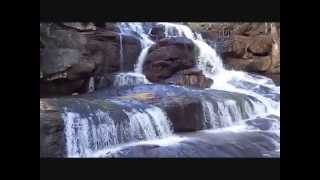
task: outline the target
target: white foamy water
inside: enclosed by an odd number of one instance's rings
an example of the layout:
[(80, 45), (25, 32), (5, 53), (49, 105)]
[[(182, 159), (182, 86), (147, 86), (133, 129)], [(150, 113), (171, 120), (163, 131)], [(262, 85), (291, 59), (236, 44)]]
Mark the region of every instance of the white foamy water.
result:
[[(214, 82), (210, 88), (214, 89), (240, 93), (252, 96), (256, 98), (264, 104), (267, 108), (267, 109), (259, 103), (251, 101), (254, 107), (253, 109), (249, 107), (245, 110), (253, 112), (246, 112), (249, 114), (272, 114), (280, 116), (280, 101), (275, 101), (256, 92), (252, 89), (247, 88), (243, 87), (238, 87), (231, 83), (231, 81), (246, 82), (254, 84), (259, 88), (258, 85), (263, 86), (272, 89), (273, 93), (280, 94), (280, 87), (275, 85), (271, 79), (260, 75), (251, 75), (245, 72), (232, 70), (226, 70), (223, 65), (222, 60), (214, 49), (205, 42), (202, 37), (200, 33), (193, 33), (189, 27), (182, 24), (162, 22), (158, 23), (158, 25), (163, 25), (165, 28), (165, 33), (166, 37), (171, 37), (180, 36), (188, 38), (192, 40), (198, 49), (197, 67), (202, 70), (206, 77), (213, 79)], [(143, 65), (148, 52), (148, 50), (153, 43), (150, 43), (149, 46), (143, 49), (138, 59), (137, 66), (136, 64), (135, 72), (143, 74)], [(137, 23), (133, 23), (131, 29), (136, 29), (136, 32), (143, 34), (145, 38), (148, 36), (142, 29), (142, 24)], [(204, 103), (208, 112), (212, 109), (208, 103)], [(226, 109), (230, 108), (235, 110), (237, 108), (235, 106), (231, 106)], [(225, 108), (225, 105), (220, 105), (220, 108)], [(224, 123), (229, 124), (231, 123), (226, 123), (228, 120)], [(226, 119), (230, 119), (228, 116)]]
[[(119, 26), (120, 30), (122, 34), (132, 34), (133, 32), (137, 33), (140, 37), (140, 42), (142, 46), (142, 49), (135, 65), (134, 72), (123, 73), (119, 73), (115, 78), (113, 84), (116, 86), (132, 85), (145, 84), (150, 84), (150, 83), (147, 79), (143, 73), (143, 65), (147, 55), (149, 49), (154, 43), (149, 37), (148, 33), (146, 33), (143, 27), (143, 23), (133, 22), (129, 22), (131, 23), (120, 23)], [(125, 63), (122, 59), (121, 64)], [(123, 58), (123, 54), (121, 57)]]
[(143, 74), (143, 65), (145, 61), (146, 57), (151, 46), (147, 46), (149, 47), (145, 47), (141, 52), (138, 58), (138, 60), (134, 71), (137, 73), (142, 74)]
[(115, 145), (142, 140), (153, 140), (170, 136), (172, 132), (171, 124), (166, 114), (159, 108), (155, 106), (151, 106), (145, 109), (140, 109), (132, 108), (129, 110), (123, 110), (128, 118), (128, 122), (124, 120), (119, 121), (112, 119), (109, 113), (98, 110), (87, 115), (82, 114), (65, 109), (62, 115), (65, 125), (66, 148), (68, 157), (90, 157), (96, 152)]
[(133, 109), (130, 111), (124, 111), (127, 115), (130, 120), (130, 127), (133, 127), (134, 131), (131, 131), (131, 136), (135, 136), (139, 137), (136, 139), (154, 139), (158, 137), (165, 137), (171, 134), (172, 134), (171, 125), (170, 127), (170, 122), (165, 113), (159, 108), (155, 106), (151, 108), (148, 108), (142, 111), (137, 109)]
[(117, 130), (113, 120), (110, 118), (109, 114), (104, 112), (100, 111), (95, 112), (93, 116), (102, 122), (98, 124), (93, 123), (93, 117), (82, 117), (79, 113), (66, 111), (62, 115), (65, 125), (65, 129), (66, 145), (68, 157), (84, 157), (89, 155), (95, 151), (104, 147), (114, 144), (118, 144), (117, 134)]
[(123, 33), (130, 33), (135, 32), (140, 35), (141, 39), (142, 48), (146, 48), (155, 43), (149, 38), (149, 36), (147, 32), (146, 33), (143, 27), (143, 23), (135, 22), (131, 22), (129, 23), (120, 23), (119, 27), (122, 34)]
[[(256, 92), (252, 89), (243, 87), (238, 87), (231, 83), (232, 80), (242, 82), (240, 81), (247, 82), (266, 87), (273, 90), (272, 91), (277, 94), (280, 94), (280, 87), (275, 85), (270, 78), (259, 75), (254, 76), (242, 71), (228, 70), (224, 68), (222, 60), (214, 49), (205, 42), (200, 34), (198, 33), (193, 34), (191, 29), (185, 25), (173, 23), (157, 23), (165, 26), (165, 33), (167, 37), (176, 36), (182, 36), (191, 39), (199, 50), (197, 61), (197, 67), (203, 71), (204, 75), (208, 78), (212, 79), (214, 82), (210, 88), (220, 90), (240, 93), (252, 96), (256, 98), (264, 104), (262, 107), (260, 103), (251, 101), (253, 105), (253, 109), (248, 107), (244, 108), (248, 111), (253, 111), (251, 112), (246, 112), (249, 114), (261, 114), (263, 115), (268, 114), (272, 114), (280, 116), (280, 101), (275, 101)], [(212, 109), (208, 103), (204, 103), (208, 112)], [(221, 111), (223, 112), (225, 108), (225, 105), (220, 105)], [(222, 115), (226, 116), (226, 122), (230, 122), (229, 117), (222, 113)], [(216, 116), (212, 115), (211, 117), (213, 118)], [(234, 110), (235, 108), (233, 105), (232, 107)], [(212, 125), (215, 127), (215, 124)]]
[(102, 150), (95, 153), (90, 156), (93, 157), (104, 157), (108, 154), (110, 154), (114, 153), (131, 146), (144, 145), (150, 145), (165, 146), (169, 146), (177, 144), (181, 142), (182, 141), (187, 140), (190, 138), (174, 135), (161, 139), (157, 139), (144, 141), (134, 142), (118, 145)]
[[(63, 118), (65, 123), (65, 131), (68, 157), (94, 157), (99, 156), (106, 152), (121, 149), (127, 145), (148, 143), (151, 144), (168, 145), (180, 142), (183, 138), (173, 136), (170, 121), (164, 112), (159, 108), (151, 105), (149, 108), (143, 109), (132, 108), (122, 111), (128, 116), (128, 124), (119, 126), (119, 123), (125, 122), (125, 120), (113, 120), (109, 113), (101, 111), (92, 112), (90, 116), (84, 117), (79, 113), (66, 110), (63, 114)], [(209, 88), (220, 90), (245, 94), (256, 98), (259, 102), (249, 99), (245, 102), (243, 111), (234, 100), (228, 100), (216, 103), (217, 111), (211, 101), (204, 100), (202, 103), (206, 119), (204, 119), (212, 125), (213, 132), (226, 131), (238, 132), (245, 131), (260, 131), (249, 127), (242, 120), (247, 120), (241, 116), (243, 112), (247, 114), (249, 119), (254, 118), (260, 115), (274, 114), (280, 117), (280, 101), (276, 101), (261, 94), (256, 92), (254, 88), (240, 87), (235, 85), (230, 81), (242, 82), (246, 82), (266, 87), (273, 90), (274, 93), (280, 94), (280, 87), (276, 86), (270, 78), (256, 75), (254, 76), (244, 72), (224, 69), (221, 59), (214, 49), (207, 44), (203, 39), (200, 34), (193, 33), (190, 28), (182, 24), (166, 23), (157, 23), (165, 26), (165, 34), (167, 37), (176, 36), (183, 36), (192, 40), (198, 49), (197, 67), (203, 71), (204, 75), (214, 81), (213, 85)], [(149, 49), (154, 43), (149, 37), (143, 28), (143, 23), (120, 23), (120, 29), (122, 34), (135, 32), (140, 35), (141, 44), (143, 48), (137, 60), (134, 72), (120, 73), (115, 76), (114, 86), (146, 84), (150, 83), (143, 74), (143, 66)], [(276, 124), (268, 131), (276, 133), (280, 136), (280, 124)], [(120, 37), (120, 56), (123, 61), (122, 46), (122, 37)], [(125, 62), (121, 62), (122, 66)]]
[(114, 76), (113, 86), (130, 86), (142, 84), (150, 84), (150, 83), (143, 74), (139, 73), (131, 72), (127, 72), (129, 73), (119, 73)]
[(190, 39), (194, 39), (195, 37), (191, 29), (188, 27), (184, 25), (172, 23), (162, 22), (156, 23), (165, 27), (165, 33), (166, 37), (178, 36), (182, 37), (186, 37)]

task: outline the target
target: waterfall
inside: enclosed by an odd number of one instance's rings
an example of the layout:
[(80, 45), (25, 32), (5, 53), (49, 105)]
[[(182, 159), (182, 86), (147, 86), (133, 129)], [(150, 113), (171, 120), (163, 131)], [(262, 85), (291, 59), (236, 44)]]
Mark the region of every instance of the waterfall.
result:
[(190, 39), (195, 39), (195, 37), (192, 31), (189, 27), (179, 24), (169, 23), (163, 22), (158, 23), (156, 24), (163, 25), (165, 28), (165, 33), (166, 37), (175, 36), (182, 36), (186, 37)]
[[(110, 114), (97, 110), (99, 111), (93, 112), (91, 117), (83, 117), (78, 113), (69, 111), (66, 109), (62, 117), (64, 121), (65, 125), (66, 146), (67, 150), (68, 157), (81, 157), (89, 155), (95, 151), (111, 145), (118, 143), (117, 134), (117, 130), (114, 122), (109, 115)], [(95, 119), (96, 121), (100, 121), (99, 124), (96, 124), (92, 121)]]
[(89, 104), (82, 104), (81, 111), (71, 107), (65, 107), (62, 115), (65, 125), (66, 146), (68, 157), (86, 157), (90, 156), (94, 153), (119, 144), (138, 141), (139, 140), (151, 140), (166, 137), (172, 134), (172, 130), (170, 122), (166, 114), (158, 107), (149, 105), (147, 108), (137, 107), (132, 107), (121, 110), (127, 115), (127, 120), (118, 121), (112, 118), (109, 112), (105, 112), (98, 109), (93, 111)]
[(138, 73), (143, 74), (143, 65), (149, 50), (149, 48), (152, 46), (147, 46), (149, 47), (145, 47), (141, 52), (138, 58), (138, 59), (135, 70), (134, 71)]
[(210, 88), (215, 89), (241, 93), (253, 96), (264, 103), (268, 109), (268, 113), (273, 114), (280, 116), (280, 102), (275, 101), (267, 96), (262, 95), (261, 93), (257, 93), (256, 89), (244, 87), (234, 85), (231, 81), (245, 82), (249, 82), (258, 85), (266, 87), (272, 90), (276, 94), (280, 94), (280, 87), (278, 87), (273, 83), (271, 79), (261, 76), (254, 76), (247, 73), (241, 71), (227, 70), (224, 68), (223, 63), (221, 59), (213, 48), (206, 43), (203, 39), (201, 35), (197, 33), (193, 34), (191, 29), (187, 26), (181, 24), (169, 23), (158, 23), (165, 27), (165, 33), (167, 37), (174, 36), (183, 36), (193, 41), (196, 46), (199, 50), (199, 54), (197, 60), (197, 67), (203, 71), (204, 75), (208, 78), (212, 79), (214, 82)]
[[(143, 65), (149, 49), (154, 43), (149, 37), (149, 36), (145, 31), (143, 27), (143, 23), (131, 22), (133, 23), (120, 23), (119, 26), (122, 35), (123, 34), (125, 34), (138, 35), (142, 46), (142, 51), (141, 51), (136, 63), (135, 67), (134, 72), (120, 73), (115, 76), (113, 84), (115, 86), (135, 85), (142, 84), (148, 84), (150, 83), (147, 79), (143, 73)], [(123, 63), (122, 47), (121, 34), (120, 36), (120, 57), (122, 68), (124, 61)]]
[[(166, 37), (181, 36), (191, 39), (199, 50), (199, 54), (197, 58), (197, 67), (203, 71), (204, 75), (208, 78), (213, 79), (214, 82), (210, 88), (245, 94), (255, 97), (266, 105), (270, 114), (280, 115), (280, 102), (270, 98), (270, 94), (280, 95), (280, 88), (275, 85), (272, 80), (266, 77), (254, 75), (241, 71), (227, 70), (224, 67), (221, 59), (214, 48), (213, 48), (207, 44), (199, 33), (193, 33), (191, 29), (187, 26), (182, 24), (162, 22), (156, 23), (165, 27), (165, 33)], [(139, 56), (134, 72), (142, 76), (143, 76), (143, 65), (149, 49), (154, 42), (149, 37), (143, 28), (143, 23), (120, 23), (121, 31), (126, 33), (135, 32), (141, 36), (141, 43), (144, 47)], [(124, 74), (118, 77), (122, 77), (117, 84), (132, 84), (132, 78), (126, 78)], [(148, 83), (147, 78), (142, 78), (138, 83), (143, 82)], [(262, 89), (269, 89), (269, 93), (261, 93)], [(255, 107), (261, 107), (255, 102), (253, 102)], [(252, 88), (247, 86), (248, 82), (252, 84)]]
[(203, 111), (205, 119), (204, 123), (210, 125), (212, 129), (222, 128), (230, 126), (240, 121), (255, 118), (256, 116), (266, 114), (267, 112), (266, 106), (260, 102), (255, 102), (249, 98), (245, 98), (245, 100), (240, 104), (234, 100), (230, 99), (225, 100), (223, 101), (211, 100), (207, 98), (205, 99), (206, 98), (202, 99), (202, 103)]
[(95, 88), (94, 82), (94, 78), (92, 77), (89, 78), (88, 88), (88, 92), (93, 92)]
[[(132, 22), (129, 23), (119, 23), (119, 26), (121, 34), (126, 34), (135, 35), (139, 37), (141, 46), (142, 46), (142, 51), (141, 51), (134, 69), (134, 72), (120, 73), (115, 76), (113, 84), (115, 86), (135, 85), (142, 84), (148, 84), (150, 83), (142, 72), (143, 66), (143, 64), (148, 53), (149, 48), (155, 43), (150, 39), (148, 34), (145, 31), (143, 27), (143, 23)], [(122, 39), (120, 34), (120, 52), (121, 68), (121, 72), (124, 61), (123, 63), (122, 44)]]
[(119, 26), (121, 33), (127, 34), (131, 34), (135, 33), (140, 36), (142, 47), (143, 48), (147, 47), (155, 43), (149, 38), (149, 36), (145, 31), (143, 27), (143, 23), (131, 22), (129, 23), (120, 23)]
[(133, 109), (130, 111), (125, 111), (125, 112), (130, 120), (130, 126), (136, 131), (130, 131), (132, 137), (136, 136), (136, 139), (154, 139), (158, 137), (164, 137), (171, 133), (171, 131), (168, 118), (167, 117), (160, 108), (156, 107), (152, 107), (152, 108), (145, 109), (144, 111)]
[(120, 37), (119, 35), (120, 38), (119, 39), (120, 43), (119, 41), (120, 45), (120, 71), (122, 72), (124, 70), (123, 66), (124, 66), (123, 51), (122, 39), (122, 35), (120, 33)]
[[(236, 98), (232, 99), (225, 98), (220, 99), (211, 97), (202, 98), (201, 101), (205, 123), (209, 125), (211, 129), (218, 129), (231, 127), (238, 123), (260, 116), (273, 114), (280, 117), (280, 101), (277, 95), (280, 95), (280, 87), (276, 86), (271, 79), (263, 76), (255, 75), (245, 72), (225, 69), (222, 61), (215, 49), (208, 45), (199, 33), (195, 33), (187, 26), (180, 24), (162, 22), (157, 24), (165, 26), (165, 37), (182, 36), (192, 40), (199, 53), (196, 61), (196, 65), (204, 74), (208, 78), (212, 79), (214, 83), (207, 89), (212, 89), (244, 94), (247, 95), (244, 101), (239, 102)], [(128, 101), (117, 101), (113, 99), (112, 102), (120, 106), (123, 117), (115, 119), (111, 112), (92, 108), (90, 104), (78, 104), (82, 108), (66, 107), (63, 109), (62, 118), (65, 124), (66, 149), (69, 157), (89, 157), (98, 152), (123, 144), (145, 140), (156, 140), (160, 138), (166, 138), (173, 135), (173, 131), (169, 120), (165, 112), (161, 109), (153, 105)], [(151, 46), (155, 43), (150, 39), (148, 34), (143, 27), (143, 23), (120, 23), (120, 66), (121, 72), (114, 75), (113, 86), (132, 86), (150, 83), (143, 73), (143, 66)], [(130, 72), (122, 72), (124, 64), (122, 34), (129, 34), (138, 36), (142, 45), (142, 49), (136, 63), (134, 70)], [(89, 87), (95, 88), (93, 78), (89, 81)], [(277, 126), (272, 131), (278, 132), (280, 128)]]
[(132, 72), (129, 72), (125, 73), (119, 73), (114, 76), (113, 85), (114, 86), (132, 86), (142, 84), (148, 84), (150, 83), (143, 74), (139, 73)]

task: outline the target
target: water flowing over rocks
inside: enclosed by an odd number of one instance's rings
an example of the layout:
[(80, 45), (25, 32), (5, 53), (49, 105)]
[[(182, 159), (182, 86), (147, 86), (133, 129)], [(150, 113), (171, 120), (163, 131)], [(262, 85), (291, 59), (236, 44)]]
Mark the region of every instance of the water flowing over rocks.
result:
[(150, 81), (154, 82), (172, 84), (189, 86), (194, 87), (205, 88), (210, 87), (213, 81), (205, 77), (201, 71), (194, 68), (196, 63), (196, 51), (193, 42), (189, 39), (181, 37), (174, 38), (166, 38), (161, 40), (151, 47), (148, 52), (145, 62), (143, 66), (143, 72)]
[(235, 158), (239, 157), (241, 158), (245, 157), (249, 158), (256, 157), (280, 157), (279, 153), (274, 153), (272, 149), (276, 148), (274, 142), (275, 138), (272, 134), (256, 132), (226, 133), (195, 132), (181, 135), (176, 142), (172, 142), (172, 144), (161, 146), (161, 142), (147, 143), (141, 143), (137, 145), (129, 145), (120, 149), (106, 152), (104, 153), (100, 153), (98, 157), (136, 158), (152, 158), (157, 157), (186, 158)]
[[(151, 139), (167, 135), (171, 133), (171, 125), (173, 132), (179, 132), (194, 131), (203, 129), (228, 127), (234, 122), (249, 118), (254, 116), (257, 106), (264, 108), (262, 103), (255, 98), (243, 95), (213, 90), (190, 90), (180, 87), (161, 85), (139, 85), (139, 86), (115, 88), (107, 91), (103, 90), (94, 93), (72, 97), (49, 99), (40, 99), (40, 133), (49, 133), (40, 136), (45, 138), (39, 142), (44, 151), (43, 156), (66, 156), (64, 149), (69, 148), (68, 152), (75, 156), (86, 156), (97, 151), (109, 146), (117, 145), (121, 143)], [(163, 115), (163, 120), (154, 125), (156, 118), (160, 118)], [(74, 133), (79, 134), (75, 137), (83, 138), (78, 140), (74, 139)], [(142, 130), (142, 124), (150, 129)], [(69, 122), (63, 126), (63, 119)], [(257, 126), (259, 122), (248, 124)], [(82, 142), (79, 144), (74, 144), (77, 140)], [(67, 146), (62, 143), (68, 141)], [(145, 125), (149, 120), (151, 124)], [(93, 126), (97, 129), (93, 132)], [(161, 114), (152, 114), (157, 112)], [(259, 104), (253, 105), (254, 102)]]
[(280, 157), (280, 25), (276, 23), (161, 23), (120, 22), (122, 23), (96, 22), (74, 23), (40, 23), (40, 157), (191, 157)]
[(167, 78), (168, 78), (175, 73), (180, 70), (191, 68), (195, 65), (195, 56), (193, 48), (194, 48), (192, 41), (188, 39), (179, 37), (174, 39), (165, 39), (159, 42), (155, 45), (150, 48), (143, 67), (143, 72), (150, 81), (154, 82), (158, 82)]
[(222, 55), (224, 62), (228, 68), (250, 72), (256, 72), (273, 78), (279, 85), (279, 78), (277, 78), (280, 73), (280, 23), (188, 23), (192, 29), (196, 30), (201, 33), (206, 42), (213, 47)]
[(80, 23), (69, 23), (62, 25), (51, 23), (40, 23), (40, 75), (40, 95), (43, 97), (55, 95), (70, 95), (75, 92), (81, 93), (85, 93), (88, 85), (88, 78), (93, 77), (97, 88), (105, 87), (111, 84), (99, 84), (107, 82), (102, 80), (115, 72), (133, 70), (141, 49), (141, 44), (137, 37), (129, 35), (122, 35), (117, 32), (102, 28), (90, 28)]

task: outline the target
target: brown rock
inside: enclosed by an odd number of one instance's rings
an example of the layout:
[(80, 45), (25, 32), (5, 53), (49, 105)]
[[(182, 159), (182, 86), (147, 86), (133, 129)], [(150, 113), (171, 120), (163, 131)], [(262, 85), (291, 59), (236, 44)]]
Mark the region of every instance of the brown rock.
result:
[[(85, 28), (82, 23), (68, 24), (40, 23), (40, 43), (41, 47), (40, 54), (40, 90), (43, 98), (45, 94), (52, 95), (70, 95), (75, 92), (86, 92), (80, 89), (86, 89), (88, 78), (92, 76), (97, 83), (108, 83), (109, 81), (100, 80), (112, 73), (120, 71), (128, 71), (133, 70), (141, 50), (141, 46), (140, 41), (137, 37), (129, 35), (121, 35), (117, 32), (109, 31), (103, 28), (99, 28), (93, 31), (81, 28)], [(105, 85), (97, 84), (97, 87), (105, 87)], [(121, 59), (120, 53), (123, 55)]]
[(270, 66), (271, 62), (271, 57), (269, 56), (264, 56), (262, 57), (256, 56), (250, 59), (246, 59), (230, 58), (225, 59), (225, 64), (226, 62), (227, 67), (232, 69), (245, 71), (252, 72), (263, 72), (268, 70)]
[(280, 86), (280, 72), (279, 74), (275, 73), (267, 73), (263, 74), (263, 75), (268, 77), (272, 79), (274, 83), (278, 86)]
[(198, 88), (206, 88), (210, 87), (213, 82), (211, 79), (207, 78), (203, 75), (201, 70), (197, 70), (197, 69), (192, 68), (186, 70), (180, 71), (176, 73), (172, 76), (164, 81), (165, 83), (172, 84), (180, 85), (182, 86), (186, 86)]
[(74, 80), (87, 78), (91, 76), (95, 68), (95, 66), (94, 62), (81, 62), (77, 64), (76, 64), (69, 69), (68, 68), (67, 74), (67, 78), (70, 80)]
[(247, 49), (251, 41), (251, 38), (244, 36), (236, 35), (232, 37), (230, 41), (226, 42), (226, 47), (224, 51), (223, 56), (227, 58), (227, 57), (240, 58), (247, 58), (251, 56), (247, 54)]
[(51, 99), (40, 99), (40, 157), (65, 157), (66, 155), (65, 141), (64, 132), (64, 123), (62, 119), (56, 103), (55, 100)]
[(163, 80), (168, 78), (180, 70), (191, 68), (195, 65), (195, 59), (194, 46), (192, 41), (186, 38), (181, 37), (177, 38), (164, 39), (160, 41), (150, 49), (143, 67), (144, 73), (149, 80), (153, 82), (159, 82)]
[(163, 108), (166, 112), (170, 120), (171, 121), (175, 132), (195, 131), (198, 130), (205, 129), (205, 124), (204, 126), (203, 119), (204, 119), (202, 107), (200, 99), (193, 97), (169, 97), (171, 98), (166, 98), (166, 105), (163, 106)]
[(161, 40), (161, 39), (165, 38), (165, 26), (161, 25), (157, 25), (153, 26), (150, 32), (151, 38), (155, 41)]
[(265, 56), (263, 57), (254, 57), (254, 59), (252, 59), (251, 63), (247, 66), (246, 70), (250, 72), (263, 72), (268, 70), (271, 64), (271, 57), (269, 56)]
[(40, 97), (52, 97), (57, 96), (70, 95), (75, 92), (79, 92), (83, 93), (81, 90), (84, 85), (85, 87), (85, 80), (76, 80), (72, 81), (66, 80), (62, 80), (58, 79), (60, 80), (56, 80), (48, 82), (40, 82)]
[(272, 40), (270, 36), (261, 35), (253, 38), (252, 41), (247, 49), (255, 55), (267, 55), (271, 53), (272, 45)]

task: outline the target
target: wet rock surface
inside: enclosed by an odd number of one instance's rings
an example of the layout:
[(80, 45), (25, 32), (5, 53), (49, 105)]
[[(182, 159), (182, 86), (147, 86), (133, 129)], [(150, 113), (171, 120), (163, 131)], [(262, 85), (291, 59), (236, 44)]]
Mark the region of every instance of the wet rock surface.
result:
[[(252, 74), (239, 76), (241, 80), (234, 78), (227, 83), (235, 88), (250, 91), (250, 95), (207, 88), (214, 84), (215, 78), (208, 79), (200, 69), (196, 68), (199, 50), (192, 40), (175, 35), (189, 34), (173, 28), (168, 32), (174, 37), (164, 38), (167, 33), (163, 26), (152, 23), (146, 23), (142, 26), (133, 25), (125, 32), (115, 23), (40, 23), (40, 157), (71, 157), (75, 156), (86, 157), (110, 147), (121, 146), (120, 150), (107, 153), (101, 157), (279, 157), (280, 138), (278, 133), (280, 117), (273, 115), (265, 116), (269, 104), (263, 101), (263, 97), (273, 100), (276, 108), (280, 98), (280, 93), (271, 80)], [(231, 25), (227, 23), (220, 23), (207, 28), (204, 37), (208, 44), (216, 46), (218, 41), (223, 44), (220, 53), (227, 68), (263, 74), (275, 79), (276, 84), (280, 84), (280, 28), (269, 24), (242, 23), (242, 25)], [(149, 83), (142, 74), (133, 72), (142, 48), (147, 44), (141, 41), (146, 34), (140, 34), (141, 28), (150, 33), (155, 43), (149, 50), (142, 68), (146, 78), (154, 84)], [(213, 133), (203, 129), (219, 130), (236, 124), (246, 126), (245, 131), (233, 130), (225, 130)], [(139, 141), (158, 139), (168, 140), (169, 144), (145, 143)], [(171, 143), (172, 132), (181, 137), (182, 141)], [(214, 33), (217, 29), (223, 31), (223, 35)], [(130, 28), (138, 28), (137, 33)]]
[(195, 55), (193, 50), (194, 46), (191, 40), (181, 37), (176, 38), (164, 39), (160, 41), (155, 45), (150, 48), (143, 67), (143, 72), (150, 81), (155, 82), (160, 82), (170, 77), (174, 74), (180, 70), (191, 68), (195, 65)]
[(169, 145), (145, 144), (142, 143), (138, 145), (129, 146), (114, 152), (109, 152), (100, 156), (103, 157), (108, 157), (133, 158), (137, 157), (142, 158), (152, 158), (156, 157), (186, 158), (190, 157), (203, 158), (218, 158), (257, 157), (280, 157), (279, 153), (275, 152), (276, 148), (275, 142), (279, 141), (279, 137), (274, 136), (274, 135), (262, 132), (243, 132), (235, 133), (229, 132), (219, 133), (197, 132), (180, 135), (186, 139), (179, 142), (175, 142)]
[[(245, 111), (245, 104), (254, 101), (259, 102), (258, 100), (250, 96), (241, 94), (209, 89), (205, 90), (199, 90), (195, 89), (191, 90), (183, 87), (163, 85), (152, 84), (148, 85), (140, 85), (129, 87), (111, 88), (106, 91), (99, 91), (91, 95), (97, 98), (108, 97), (113, 98), (130, 97), (130, 95), (137, 95), (145, 93), (151, 94), (152, 98), (139, 99), (141, 102), (157, 106), (164, 110), (167, 114), (172, 123), (175, 132), (190, 131), (212, 128), (206, 120), (202, 103), (205, 100), (213, 104), (213, 111), (216, 113), (221, 113), (218, 109), (220, 105), (224, 104), (227, 100), (231, 101), (241, 109), (238, 110), (240, 118), (248, 118), (248, 112)], [(217, 127), (221, 127), (221, 124), (217, 124)], [(227, 103), (226, 105), (227, 109), (229, 106)]]
[[(201, 33), (206, 42), (217, 50), (217, 51), (223, 58), (224, 62), (228, 68), (250, 72), (258, 72), (262, 74), (266, 73), (271, 74), (280, 74), (280, 23), (187, 23), (194, 30)], [(275, 81), (280, 82), (280, 77), (270, 75)]]
[(89, 86), (88, 79), (93, 76), (96, 88), (109, 86), (111, 84), (100, 84), (110, 82), (101, 80), (114, 72), (127, 71), (133, 70), (141, 50), (140, 40), (136, 37), (131, 35), (121, 35), (112, 28), (110, 23), (98, 28), (92, 23), (87, 24), (83, 23), (64, 23), (60, 24), (52, 23), (40, 23), (40, 96), (43, 97), (70, 95), (73, 93), (85, 93), (86, 86)]
[(66, 155), (65, 144), (66, 143), (64, 133), (64, 124), (63, 119), (62, 119), (55, 100), (53, 99), (40, 99), (40, 157), (65, 157)]

